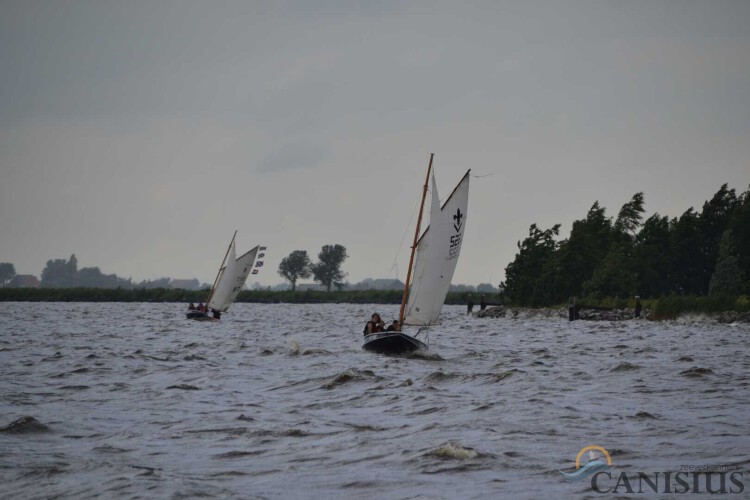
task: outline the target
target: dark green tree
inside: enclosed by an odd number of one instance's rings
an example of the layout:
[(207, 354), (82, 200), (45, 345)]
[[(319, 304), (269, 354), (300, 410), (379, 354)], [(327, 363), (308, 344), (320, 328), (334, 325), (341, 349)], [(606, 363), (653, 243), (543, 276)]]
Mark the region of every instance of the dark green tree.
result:
[(155, 280), (145, 280), (140, 282), (137, 286), (137, 288), (149, 289), (162, 288), (166, 289), (169, 288), (171, 282), (171, 278), (167, 277), (162, 277), (164, 278), (159, 278)]
[(78, 261), (75, 255), (73, 253), (66, 264), (66, 268), (67, 274), (71, 278), (75, 276), (78, 271)]
[(670, 235), (670, 225), (668, 217), (654, 214), (645, 221), (641, 229), (635, 238), (634, 261), (637, 274), (637, 289), (640, 296), (646, 298), (656, 297), (669, 294), (671, 273), (673, 265), (672, 249)]
[[(672, 293), (692, 295), (707, 295), (713, 274), (717, 284), (710, 288), (750, 291), (750, 189), (739, 196), (724, 183), (712, 198), (704, 203), (700, 212), (690, 209), (672, 220), (656, 214), (643, 222), (644, 193), (636, 193), (620, 210), (614, 221), (606, 216), (605, 209), (595, 202), (584, 219), (574, 221), (568, 238), (557, 243), (552, 236), (532, 225), (528, 239), (519, 244), (519, 252), (506, 269), (505, 293), (513, 302), (523, 305), (546, 305), (564, 302), (570, 296), (625, 297), (636, 293), (646, 297), (656, 297)], [(731, 242), (736, 250), (720, 259), (722, 236), (728, 229), (732, 230)], [(735, 281), (728, 283), (730, 274), (734, 275)]]
[(621, 243), (613, 244), (604, 260), (594, 273), (591, 280), (584, 284), (585, 293), (587, 297), (598, 299), (606, 297), (618, 297), (622, 298), (635, 295), (637, 280), (637, 275), (629, 255), (627, 244)]
[(290, 283), (293, 291), (295, 291), (298, 279), (308, 279), (312, 274), (312, 264), (305, 250), (295, 250), (282, 260), (279, 265), (278, 274)]
[(730, 228), (734, 237), (734, 242), (739, 265), (742, 270), (745, 281), (744, 293), (750, 293), (750, 186), (747, 191), (743, 193), (738, 197), (737, 206), (732, 215), (730, 222)]
[(333, 245), (327, 245), (323, 246), (321, 251), (318, 255), (319, 261), (312, 265), (311, 269), (315, 281), (320, 282), (330, 292), (332, 284), (338, 288), (342, 288), (346, 273), (341, 270), (341, 265), (348, 256), (345, 247), (338, 244)]
[(75, 277), (77, 273), (77, 259), (73, 253), (68, 261), (64, 259), (56, 259), (48, 261), (41, 275), (41, 287), (66, 288), (74, 286)]
[(540, 273), (543, 269), (548, 270), (554, 267), (553, 261), (558, 245), (554, 238), (559, 234), (559, 224), (543, 231), (538, 228), (536, 224), (532, 224), (529, 229), (529, 236), (517, 245), (519, 250), (514, 259), (505, 269), (506, 280), (500, 285), (504, 290), (504, 294), (512, 301), (520, 305), (545, 305), (551, 301), (554, 294), (553, 283), (548, 278), (548, 273)]
[(41, 287), (62, 287), (65, 280), (66, 269), (65, 265), (66, 263), (65, 259), (52, 259), (47, 261), (46, 265), (41, 274)]
[(637, 276), (634, 263), (634, 242), (637, 229), (640, 227), (644, 211), (644, 201), (643, 192), (638, 192), (630, 200), (622, 206), (614, 223), (611, 227), (608, 249), (604, 257), (597, 265), (589, 281), (584, 283), (584, 295), (598, 298), (607, 297), (624, 297), (635, 294), (637, 286)]
[(727, 229), (722, 235), (719, 247), (719, 255), (715, 270), (711, 278), (709, 286), (709, 294), (713, 296), (735, 296), (740, 294), (744, 286), (743, 275), (742, 269), (740, 268), (734, 246), (732, 231)]
[(641, 223), (644, 211), (644, 196), (642, 191), (634, 195), (629, 202), (623, 205), (614, 224), (614, 230), (621, 234), (634, 235)]
[[(699, 219), (701, 232), (707, 246), (707, 251), (712, 251), (718, 254), (718, 249), (720, 240), (730, 221), (732, 215), (738, 205), (738, 200), (734, 189), (728, 189), (728, 184), (723, 184), (710, 200), (704, 202)], [(709, 260), (713, 261), (714, 255), (708, 254)]]
[[(133, 287), (132, 281), (121, 278), (114, 274), (103, 274), (98, 267), (88, 267), (80, 269), (76, 274), (74, 281), (74, 286), (79, 287), (109, 289), (120, 288), (129, 289)], [(194, 280), (196, 285), (196, 290), (199, 284), (198, 280)]]
[(560, 243), (557, 257), (556, 270), (556, 303), (565, 301), (571, 296), (581, 296), (584, 283), (591, 279), (595, 270), (599, 267), (608, 253), (612, 236), (612, 222), (606, 215), (606, 211), (597, 201), (590, 208), (585, 219), (574, 221), (569, 238)]
[(13, 280), (16, 274), (15, 268), (12, 263), (0, 263), (0, 286), (4, 287)]
[(703, 241), (699, 224), (699, 216), (691, 207), (677, 219), (673, 219), (670, 224), (671, 245), (673, 254), (673, 265), (670, 280), (672, 291), (679, 294), (702, 295), (707, 294), (707, 282), (704, 287), (703, 275), (707, 266), (705, 254), (703, 250)]
[(701, 237), (701, 251), (703, 255), (702, 267), (699, 271), (700, 287), (700, 294), (706, 294), (712, 274), (718, 258), (720, 239), (725, 230), (728, 229), (731, 217), (737, 206), (738, 202), (734, 188), (729, 190), (727, 184), (723, 184), (710, 200), (704, 203), (699, 217), (698, 224)]

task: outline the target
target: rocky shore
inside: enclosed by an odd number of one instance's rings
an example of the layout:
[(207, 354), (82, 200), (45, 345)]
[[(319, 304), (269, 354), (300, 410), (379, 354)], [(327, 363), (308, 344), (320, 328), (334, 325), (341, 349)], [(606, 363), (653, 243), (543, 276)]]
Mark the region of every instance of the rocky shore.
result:
[[(568, 310), (564, 308), (557, 309), (551, 308), (531, 308), (498, 306), (489, 308), (474, 313), (475, 317), (482, 318), (501, 318), (522, 319), (545, 318), (559, 318), (568, 321)], [(731, 311), (711, 314), (701, 314), (690, 313), (680, 315), (675, 321), (692, 323), (705, 322), (729, 324), (734, 323), (750, 323), (750, 312), (743, 313)], [(604, 310), (581, 307), (579, 313), (579, 320), (596, 321), (620, 321), (636, 319), (632, 308)], [(643, 309), (640, 319), (653, 320), (653, 312), (649, 309)]]
[[(495, 318), (506, 317), (516, 319), (543, 318), (559, 318), (568, 320), (568, 309), (540, 308), (530, 308), (498, 306), (476, 312), (475, 316), (481, 318)], [(600, 321), (618, 321), (634, 319), (634, 309), (614, 309), (610, 310), (596, 309), (591, 309), (582, 307), (579, 311), (579, 320)], [(649, 319), (652, 311), (644, 309), (642, 312), (642, 318)]]

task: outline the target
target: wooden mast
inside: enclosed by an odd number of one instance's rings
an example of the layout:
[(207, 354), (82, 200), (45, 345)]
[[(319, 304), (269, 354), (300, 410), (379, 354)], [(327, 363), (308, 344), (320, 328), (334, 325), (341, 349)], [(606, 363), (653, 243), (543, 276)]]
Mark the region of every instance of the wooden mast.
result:
[(207, 300), (205, 304), (207, 309), (213, 294), (222, 269), (224, 266), (227, 257), (233, 243), (236, 237), (237, 230), (235, 230), (232, 240), (231, 240), (224, 257), (217, 273), (217, 275), (213, 284)]
[(414, 258), (418, 241), (425, 200), (433, 161), (434, 153), (431, 153), (425, 183), (423, 189), (422, 197), (418, 219), (415, 232), (414, 241), (411, 248), (411, 252), (407, 274), (403, 296), (399, 316), (399, 325), (403, 325), (405, 308), (407, 300)]

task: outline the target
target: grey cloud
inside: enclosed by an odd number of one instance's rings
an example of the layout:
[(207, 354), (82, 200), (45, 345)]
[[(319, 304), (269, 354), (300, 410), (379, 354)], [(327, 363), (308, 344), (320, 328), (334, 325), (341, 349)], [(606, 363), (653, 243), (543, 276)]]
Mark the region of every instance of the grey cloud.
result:
[[(139, 279), (167, 275), (211, 280), (226, 240), (238, 228), (243, 244), (268, 243), (269, 257), (261, 282), (276, 283), (273, 260), (301, 247), (315, 254), (322, 243), (346, 243), (351, 257), (345, 266), (352, 280), (387, 275), (422, 181), (429, 151), (435, 153), (440, 192), (447, 193), (466, 168), (494, 176), (473, 180), (467, 233), (456, 281), (498, 281), (531, 223), (546, 227), (581, 217), (596, 198), (613, 214), (634, 192), (646, 191), (646, 209), (674, 216), (706, 199), (725, 181), (739, 190), (747, 186), (750, 126), (750, 2), (677, 0), (612, 2), (582, 1), (371, 2), (327, 1), (258, 2), (197, 0), (4, 2), (0, 25), (0, 198), (0, 260), (14, 262), (21, 272), (39, 272), (47, 259), (77, 253), (82, 263)], [(194, 228), (210, 228), (211, 238)], [(378, 202), (363, 203), (363, 193)]]
[(314, 168), (322, 163), (326, 157), (325, 151), (321, 148), (313, 145), (300, 143), (286, 143), (260, 160), (256, 166), (255, 170), (262, 173), (268, 173), (291, 170)]

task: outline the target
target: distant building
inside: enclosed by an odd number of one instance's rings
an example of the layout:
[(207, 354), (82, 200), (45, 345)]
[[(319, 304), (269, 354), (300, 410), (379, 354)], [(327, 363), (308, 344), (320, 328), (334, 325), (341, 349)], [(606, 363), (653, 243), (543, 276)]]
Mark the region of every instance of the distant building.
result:
[(40, 288), (40, 282), (36, 276), (32, 275), (22, 275), (18, 274), (11, 280), (8, 286), (14, 288)]

